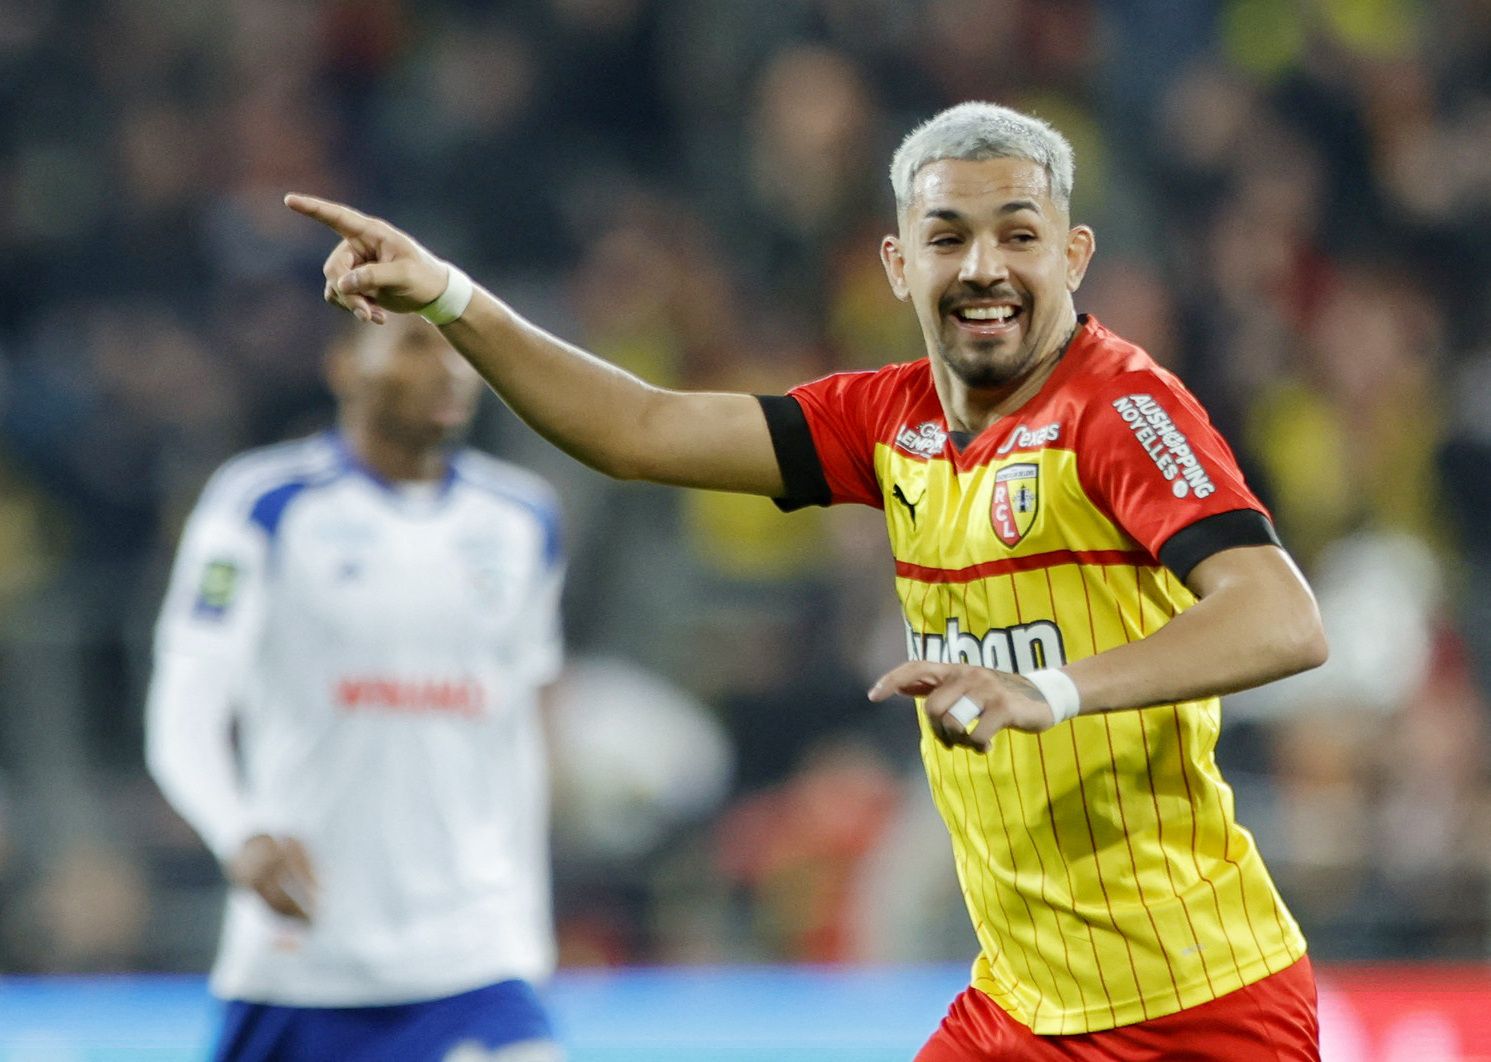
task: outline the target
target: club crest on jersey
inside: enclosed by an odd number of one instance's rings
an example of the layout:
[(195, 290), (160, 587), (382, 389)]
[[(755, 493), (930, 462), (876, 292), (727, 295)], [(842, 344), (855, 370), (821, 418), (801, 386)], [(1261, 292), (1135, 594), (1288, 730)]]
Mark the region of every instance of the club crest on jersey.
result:
[(1039, 499), (1038, 490), (1039, 466), (1032, 463), (1021, 463), (1007, 466), (997, 470), (991, 508), (991, 521), (996, 534), (1005, 545), (1012, 547), (1020, 542), (1032, 526), (1037, 512)]
[(896, 436), (896, 445), (914, 455), (922, 457), (931, 457), (943, 452), (947, 439), (947, 432), (935, 422), (927, 421), (915, 428), (903, 427)]

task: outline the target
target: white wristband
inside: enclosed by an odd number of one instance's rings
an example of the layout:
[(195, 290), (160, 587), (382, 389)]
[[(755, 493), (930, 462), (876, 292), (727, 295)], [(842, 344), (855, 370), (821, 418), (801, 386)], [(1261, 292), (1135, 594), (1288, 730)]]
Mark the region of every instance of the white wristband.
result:
[(1073, 680), (1060, 669), (1047, 668), (1034, 671), (1024, 676), (1036, 687), (1051, 707), (1054, 719), (1053, 725), (1059, 724), (1076, 716), (1080, 710), (1080, 694)]
[(449, 324), (459, 319), (469, 305), (474, 293), (474, 285), (468, 275), (452, 263), (447, 263), (448, 277), (445, 288), (439, 297), (419, 310), (419, 315), (432, 324), (439, 326)]

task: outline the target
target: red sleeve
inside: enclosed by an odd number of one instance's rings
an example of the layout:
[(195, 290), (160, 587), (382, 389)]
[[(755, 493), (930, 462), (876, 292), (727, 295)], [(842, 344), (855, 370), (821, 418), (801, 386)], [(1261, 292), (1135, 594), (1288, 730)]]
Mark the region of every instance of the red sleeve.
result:
[(1077, 449), (1079, 475), (1091, 501), (1155, 557), (1175, 534), (1206, 518), (1239, 510), (1251, 510), (1268, 517), (1266, 509), (1247, 486), (1233, 453), (1195, 397), (1170, 375), (1140, 370), (1106, 381), (1084, 405)]
[(807, 424), (816, 458), (826, 482), (831, 503), (853, 502), (883, 508), (884, 501), (874, 469), (877, 414), (885, 411), (894, 381), (888, 370), (838, 373), (791, 389), (788, 394), (800, 407)]

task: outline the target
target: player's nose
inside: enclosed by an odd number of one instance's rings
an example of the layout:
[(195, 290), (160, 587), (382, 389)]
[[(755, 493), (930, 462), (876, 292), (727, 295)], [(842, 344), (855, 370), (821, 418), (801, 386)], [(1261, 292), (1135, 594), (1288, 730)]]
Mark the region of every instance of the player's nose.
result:
[(1008, 277), (1007, 263), (996, 239), (979, 237), (969, 240), (959, 270), (959, 280), (971, 287), (988, 287), (1004, 280)]

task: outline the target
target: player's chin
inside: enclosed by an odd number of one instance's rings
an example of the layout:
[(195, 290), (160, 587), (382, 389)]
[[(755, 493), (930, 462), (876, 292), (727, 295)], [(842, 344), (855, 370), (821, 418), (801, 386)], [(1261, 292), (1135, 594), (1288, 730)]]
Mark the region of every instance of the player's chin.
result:
[(964, 350), (958, 352), (958, 356), (947, 358), (949, 367), (967, 387), (975, 389), (991, 389), (1005, 386), (1019, 375), (1019, 367), (1007, 352), (991, 350)]

